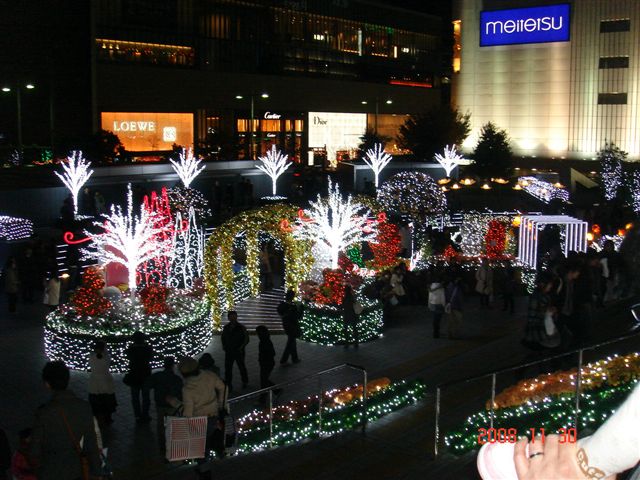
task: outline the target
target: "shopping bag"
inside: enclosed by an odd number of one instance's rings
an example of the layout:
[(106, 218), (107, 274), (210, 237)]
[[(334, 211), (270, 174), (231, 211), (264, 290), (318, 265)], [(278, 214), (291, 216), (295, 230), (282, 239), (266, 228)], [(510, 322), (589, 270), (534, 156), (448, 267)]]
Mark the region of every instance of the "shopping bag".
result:
[(180, 461), (190, 459), (204, 458), (207, 433), (207, 416), (195, 417), (175, 417), (169, 416), (165, 418), (166, 457), (168, 461)]

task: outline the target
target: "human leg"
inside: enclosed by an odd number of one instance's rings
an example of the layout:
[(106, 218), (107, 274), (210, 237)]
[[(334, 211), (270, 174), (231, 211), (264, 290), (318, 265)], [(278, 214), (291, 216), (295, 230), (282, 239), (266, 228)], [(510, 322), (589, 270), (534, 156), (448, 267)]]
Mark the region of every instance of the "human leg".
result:
[(230, 390), (232, 387), (232, 372), (234, 360), (234, 355), (228, 352), (225, 355), (225, 382)]
[(140, 399), (141, 391), (141, 387), (138, 385), (131, 385), (130, 388), (133, 411), (136, 419), (141, 419), (141, 409), (142, 411)]
[(236, 363), (237, 362), (240, 373), (243, 386), (246, 386), (248, 383), (248, 374), (247, 369), (245, 363), (245, 358), (244, 350), (243, 352), (237, 355), (235, 359)]

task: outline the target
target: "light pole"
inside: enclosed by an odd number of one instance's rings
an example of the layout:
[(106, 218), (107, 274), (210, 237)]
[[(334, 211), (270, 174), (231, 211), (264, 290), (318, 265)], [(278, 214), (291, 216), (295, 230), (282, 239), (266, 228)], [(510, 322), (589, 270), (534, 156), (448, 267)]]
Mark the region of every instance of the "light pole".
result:
[[(265, 92), (259, 94), (257, 93), (250, 93), (250, 132), (249, 155), (250, 159), (254, 161), (254, 148), (253, 150), (254, 143), (253, 136), (254, 131), (253, 127), (254, 113), (254, 105), (255, 97), (259, 95), (263, 99), (269, 98), (269, 94)], [(240, 100), (244, 99), (244, 95), (236, 95), (236, 99)]]
[[(16, 85), (15, 89), (16, 91), (16, 95), (17, 129), (17, 137), (18, 149), (21, 154), (23, 148), (22, 131), (22, 119), (21, 96), (21, 90), (20, 85)], [(26, 83), (23, 87), (30, 90), (35, 89), (35, 85), (31, 83)], [(11, 87), (5, 86), (1, 88), (3, 93), (11, 93)]]
[[(378, 122), (379, 106), (380, 100), (378, 96), (376, 96), (375, 101), (375, 107), (374, 128), (374, 133), (377, 137), (378, 127)], [(388, 105), (392, 104), (393, 103), (392, 99), (388, 98), (387, 98), (384, 103)], [(365, 100), (364, 100), (360, 103), (363, 105), (367, 105), (369, 101)]]

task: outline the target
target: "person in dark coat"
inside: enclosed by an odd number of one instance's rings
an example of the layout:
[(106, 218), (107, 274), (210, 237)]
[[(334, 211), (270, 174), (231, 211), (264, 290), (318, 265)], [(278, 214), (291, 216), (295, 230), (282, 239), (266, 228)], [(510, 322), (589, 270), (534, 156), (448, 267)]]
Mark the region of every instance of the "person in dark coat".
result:
[(46, 364), (42, 372), (42, 378), (47, 388), (52, 391), (52, 399), (37, 409), (32, 435), (29, 458), (39, 480), (76, 480), (82, 478), (82, 471), (80, 455), (82, 453), (86, 456), (91, 474), (98, 477), (101, 465), (96, 433), (96, 426), (89, 402), (80, 399), (72, 392), (67, 389), (69, 381), (69, 370), (62, 361), (54, 361)]
[(157, 433), (160, 447), (163, 451), (165, 447), (164, 422), (165, 417), (173, 414), (176, 409), (167, 400), (168, 396), (174, 398), (181, 400), (183, 383), (182, 378), (175, 373), (175, 359), (169, 356), (164, 358), (163, 365), (163, 370), (152, 374), (149, 378), (148, 383), (148, 387), (154, 391), (154, 399), (156, 408), (157, 422)]
[(352, 288), (348, 285), (345, 289), (342, 301), (343, 312), (344, 330), (345, 340), (346, 346), (352, 344), (358, 347), (359, 341), (359, 335), (357, 326), (358, 320), (358, 316), (355, 311), (354, 305), (355, 303), (355, 299)]
[(241, 376), (243, 387), (244, 389), (248, 383), (248, 375), (245, 363), (245, 348), (249, 341), (249, 337), (246, 329), (237, 319), (237, 312), (233, 311), (229, 311), (227, 315), (229, 322), (224, 326), (221, 337), (223, 349), (225, 352), (225, 381), (230, 391), (232, 388), (232, 376), (233, 364), (237, 363)]
[(263, 325), (256, 327), (256, 333), (259, 339), (258, 351), (259, 351), (258, 359), (260, 368), (260, 388), (266, 388), (274, 384), (270, 381), (270, 377), (275, 365), (275, 357), (276, 353), (272, 342), (270, 338), (270, 333), (267, 327)]
[(147, 380), (151, 375), (151, 362), (153, 358), (153, 350), (146, 342), (144, 334), (137, 330), (133, 335), (133, 343), (128, 348), (126, 352), (129, 363), (129, 369), (127, 375), (128, 384), (131, 390), (132, 404), (137, 423), (145, 423), (150, 421), (149, 413), (150, 403), (150, 393)]
[(35, 256), (34, 257), (32, 247), (27, 247), (19, 262), (19, 273), (22, 290), (22, 301), (25, 303), (33, 303), (35, 294), (42, 280)]
[(287, 337), (287, 342), (279, 364), (286, 364), (290, 356), (294, 364), (300, 362), (297, 351), (296, 339), (300, 334), (299, 320), (300, 318), (300, 311), (298, 307), (294, 302), (295, 292), (291, 290), (286, 292), (285, 300), (278, 305), (277, 310), (282, 320), (283, 328)]
[(206, 370), (211, 371), (220, 377), (220, 369), (215, 363), (214, 359), (210, 353), (206, 352), (198, 359), (198, 362), (200, 370)]

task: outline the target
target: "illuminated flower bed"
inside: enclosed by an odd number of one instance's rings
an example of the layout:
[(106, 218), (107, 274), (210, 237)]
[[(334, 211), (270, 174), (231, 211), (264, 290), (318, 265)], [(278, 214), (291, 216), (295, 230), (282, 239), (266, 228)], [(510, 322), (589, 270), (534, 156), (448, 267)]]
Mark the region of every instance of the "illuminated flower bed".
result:
[(79, 316), (68, 304), (47, 315), (45, 327), (45, 353), (50, 360), (63, 360), (71, 369), (88, 370), (88, 358), (94, 342), (99, 339), (106, 342), (112, 358), (112, 371), (121, 372), (126, 370), (128, 363), (125, 352), (131, 341), (131, 336), (137, 329), (146, 334), (148, 341), (154, 351), (153, 367), (160, 367), (164, 356), (172, 356), (195, 355), (201, 353), (211, 341), (213, 332), (208, 304), (202, 297), (192, 296), (182, 291), (173, 291), (167, 300), (170, 313), (146, 314), (144, 305), (140, 302), (133, 302), (127, 297), (118, 302), (105, 314), (98, 316)]
[[(273, 446), (279, 446), (318, 437), (319, 426), (318, 421), (319, 399), (317, 395), (302, 401), (292, 401), (274, 408), (273, 417)], [(420, 381), (390, 383), (388, 379), (382, 378), (368, 383), (367, 394), (367, 421), (374, 421), (387, 414), (413, 404), (423, 398), (426, 392), (426, 385)], [(362, 425), (363, 418), (362, 403), (362, 386), (356, 385), (350, 388), (325, 392), (323, 399), (321, 431), (323, 436), (336, 434)], [(236, 420), (238, 424), (238, 438), (237, 453), (246, 453), (269, 448), (270, 443), (269, 415), (267, 410), (256, 410)]]
[[(528, 433), (530, 428), (544, 428), (548, 433), (572, 426), (575, 419), (575, 370), (557, 372), (522, 381), (497, 395), (495, 401), (494, 428), (517, 429), (519, 434)], [(624, 400), (640, 379), (640, 354), (634, 353), (626, 356), (615, 356), (588, 364), (583, 367), (582, 392), (580, 403), (580, 429), (588, 428), (595, 431)], [(460, 454), (478, 447), (478, 434), (480, 428), (488, 428), (490, 423), (489, 401), (486, 410), (472, 414), (462, 425), (445, 435), (445, 443), (455, 453)]]

